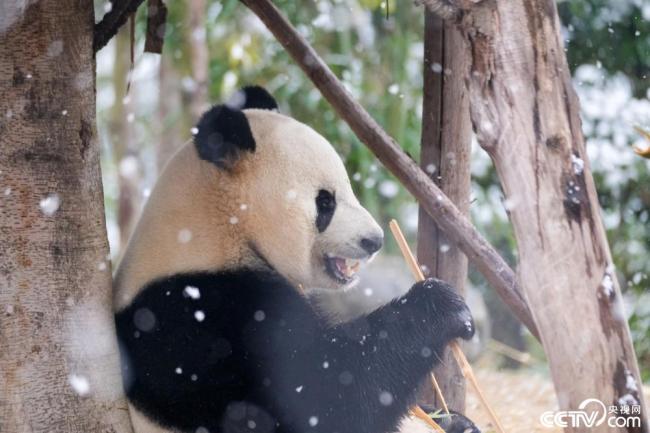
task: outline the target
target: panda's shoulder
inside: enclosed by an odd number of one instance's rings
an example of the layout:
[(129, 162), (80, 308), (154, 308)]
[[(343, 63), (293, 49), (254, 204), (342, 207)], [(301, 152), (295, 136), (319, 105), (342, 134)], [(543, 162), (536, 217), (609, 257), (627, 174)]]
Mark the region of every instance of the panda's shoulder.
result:
[(306, 307), (306, 303), (298, 291), (284, 278), (276, 272), (246, 268), (209, 272), (180, 273), (157, 279), (145, 285), (131, 303), (124, 309), (118, 312), (118, 316), (132, 316), (143, 308), (153, 311), (157, 316), (162, 315), (170, 317), (186, 311), (194, 311), (198, 308), (207, 311), (228, 312), (227, 316), (236, 316), (247, 315), (259, 307), (285, 309), (289, 306), (301, 309)]

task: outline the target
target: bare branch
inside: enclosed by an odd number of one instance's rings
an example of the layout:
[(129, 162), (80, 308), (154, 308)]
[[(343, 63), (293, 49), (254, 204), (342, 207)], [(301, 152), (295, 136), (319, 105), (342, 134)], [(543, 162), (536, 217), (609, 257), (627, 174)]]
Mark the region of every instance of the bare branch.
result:
[(453, 242), (457, 243), (467, 256), (493, 287), (518, 318), (526, 325), (533, 335), (538, 336), (537, 329), (513, 271), (493, 247), (484, 239), (467, 219), (418, 166), (376, 122), (359, 103), (355, 101), (315, 51), (269, 0), (242, 0), (263, 22), (299, 65), (341, 117), (345, 120), (355, 133), (377, 157), (405, 186), (419, 201), (421, 205)]
[(94, 33), (93, 48), (95, 53), (104, 47), (117, 32), (122, 25), (126, 23), (127, 19), (138, 9), (143, 0), (111, 0), (112, 9), (106, 13), (100, 22), (95, 25)]

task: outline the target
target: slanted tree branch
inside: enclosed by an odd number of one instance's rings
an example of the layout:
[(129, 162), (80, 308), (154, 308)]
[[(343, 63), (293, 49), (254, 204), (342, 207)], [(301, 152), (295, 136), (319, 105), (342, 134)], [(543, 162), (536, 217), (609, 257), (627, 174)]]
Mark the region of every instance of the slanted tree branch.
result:
[(111, 0), (112, 9), (106, 13), (100, 22), (95, 25), (94, 32), (93, 48), (95, 53), (105, 46), (117, 32), (121, 26), (125, 24), (127, 20), (139, 7), (143, 0)]
[(453, 242), (457, 243), (470, 260), (484, 276), (514, 313), (528, 328), (534, 336), (538, 336), (536, 326), (513, 271), (498, 253), (480, 234), (468, 220), (420, 168), (377, 123), (359, 103), (355, 101), (315, 51), (269, 0), (240, 0), (257, 15), (303, 70), (341, 117), (377, 157), (405, 186), (419, 201), (421, 205)]

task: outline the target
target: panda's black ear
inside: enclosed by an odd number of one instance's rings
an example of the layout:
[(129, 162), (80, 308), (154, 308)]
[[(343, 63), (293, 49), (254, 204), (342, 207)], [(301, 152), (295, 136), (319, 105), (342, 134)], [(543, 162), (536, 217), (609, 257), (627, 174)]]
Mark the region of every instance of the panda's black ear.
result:
[(198, 154), (201, 159), (214, 163), (217, 167), (228, 170), (232, 168), (244, 151), (254, 152), (256, 145), (248, 120), (243, 112), (225, 105), (218, 105), (213, 107), (203, 115), (197, 125), (194, 136), (194, 141)]
[(231, 108), (243, 110), (244, 109), (263, 109), (267, 110), (278, 111), (278, 106), (276, 100), (271, 96), (269, 92), (262, 87), (258, 86), (245, 86), (234, 94), (233, 94), (227, 104)]

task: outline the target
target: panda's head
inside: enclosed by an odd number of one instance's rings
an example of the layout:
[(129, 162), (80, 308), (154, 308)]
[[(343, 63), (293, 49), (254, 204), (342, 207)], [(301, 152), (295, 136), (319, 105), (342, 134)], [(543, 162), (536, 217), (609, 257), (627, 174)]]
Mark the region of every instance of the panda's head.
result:
[(227, 197), (214, 195), (215, 207), (223, 210), (225, 200), (231, 202), (229, 212), (237, 216), (231, 217), (229, 230), (236, 230), (244, 243), (272, 267), (295, 284), (300, 284), (307, 288), (336, 288), (348, 286), (353, 282), (358, 268), (382, 247), (383, 231), (355, 197), (343, 163), (329, 142), (311, 128), (291, 118), (278, 113), (276, 101), (261, 87), (248, 87), (238, 92), (228, 104), (215, 106), (203, 115), (197, 126), (194, 143), (200, 159), (209, 164), (221, 187), (227, 189)]

